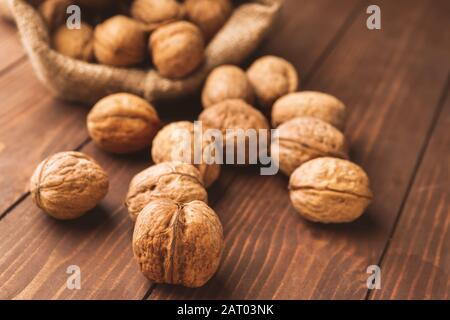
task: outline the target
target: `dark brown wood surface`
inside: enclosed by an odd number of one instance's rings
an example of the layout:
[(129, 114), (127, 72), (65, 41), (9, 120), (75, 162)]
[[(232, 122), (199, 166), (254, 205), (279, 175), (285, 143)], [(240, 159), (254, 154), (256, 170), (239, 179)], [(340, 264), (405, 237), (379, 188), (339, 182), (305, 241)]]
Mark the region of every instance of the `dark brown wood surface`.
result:
[[(448, 85), (450, 41), (448, 31), (450, 27), (446, 14), (450, 9), (449, 1), (378, 1), (382, 11), (382, 31), (371, 31), (366, 28), (366, 2), (357, 0), (333, 1), (288, 0), (276, 28), (255, 55), (272, 54), (283, 56), (293, 62), (302, 76), (302, 88), (325, 91), (337, 95), (349, 106), (350, 115), (346, 133), (352, 145), (351, 157), (368, 171), (376, 197), (374, 203), (360, 220), (349, 225), (325, 226), (304, 222), (291, 207), (286, 188), (288, 179), (282, 176), (262, 177), (256, 168), (249, 169), (226, 167), (219, 182), (210, 191), (210, 205), (216, 210), (224, 225), (226, 246), (220, 270), (205, 287), (197, 289), (152, 284), (142, 276), (132, 257), (131, 246), (132, 225), (122, 204), (131, 177), (151, 163), (148, 151), (130, 156), (112, 156), (101, 151), (89, 140), (85, 127), (86, 106), (66, 103), (52, 97), (34, 77), (30, 64), (25, 59), (13, 27), (0, 23), (0, 99), (2, 106), (0, 113), (0, 255), (0, 298), (87, 299), (175, 299), (230, 299), (251, 298), (284, 299), (333, 298), (341, 299), (388, 298), (449, 298), (448, 218), (450, 211), (449, 187), (449, 121)], [(75, 222), (58, 222), (48, 217), (32, 204), (28, 191), (28, 180), (36, 165), (49, 154), (64, 150), (80, 150), (93, 156), (109, 172), (111, 183), (109, 195), (94, 211)], [(157, 106), (166, 120), (195, 117), (200, 108), (197, 99), (183, 103), (183, 112), (178, 113), (176, 104)], [(373, 264), (382, 266), (382, 289), (368, 293), (366, 267)], [(82, 273), (82, 290), (68, 290), (66, 268), (70, 265), (79, 265)], [(436, 158), (443, 159), (436, 166)]]

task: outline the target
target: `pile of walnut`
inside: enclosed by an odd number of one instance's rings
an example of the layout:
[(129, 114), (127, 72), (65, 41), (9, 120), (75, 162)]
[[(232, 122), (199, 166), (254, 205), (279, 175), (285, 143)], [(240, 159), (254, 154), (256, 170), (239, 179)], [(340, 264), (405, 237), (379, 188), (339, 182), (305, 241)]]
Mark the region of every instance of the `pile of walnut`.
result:
[[(162, 76), (173, 79), (183, 78), (191, 74), (203, 63), (205, 56), (205, 45), (221, 28), (232, 14), (233, 5), (231, 0), (186, 0), (182, 2), (174, 0), (136, 0), (132, 1), (124, 0), (111, 1), (105, 0), (46, 0), (41, 2), (38, 8), (51, 33), (53, 48), (62, 54), (72, 58), (90, 62), (96, 61), (101, 64), (119, 67), (143, 66), (151, 61)], [(67, 14), (66, 10), (72, 3), (82, 7), (82, 23), (80, 29), (69, 29), (66, 25)]]
[[(194, 164), (193, 157), (180, 161), (173, 156), (179, 152), (194, 155), (194, 123), (187, 121), (176, 122), (163, 126), (155, 108), (142, 98), (126, 93), (117, 93), (104, 98), (93, 107), (87, 118), (87, 128), (92, 139), (99, 147), (108, 152), (122, 154), (150, 148), (154, 165), (137, 174), (131, 181), (125, 201), (130, 217), (135, 223), (133, 238), (133, 252), (143, 274), (155, 283), (179, 284), (190, 287), (203, 286), (217, 271), (223, 250), (223, 229), (218, 216), (208, 205), (207, 188), (219, 178), (221, 167), (205, 159), (201, 164)], [(350, 222), (362, 215), (372, 198), (368, 177), (363, 169), (348, 160), (348, 147), (343, 132), (347, 109), (340, 100), (328, 94), (310, 91), (297, 92), (299, 85), (298, 75), (293, 65), (280, 57), (266, 56), (257, 60), (245, 71), (236, 66), (224, 65), (212, 70), (205, 83), (201, 98), (204, 109), (199, 118), (204, 128), (220, 129), (224, 134), (224, 148), (238, 130), (257, 129), (270, 130), (271, 126), (263, 113), (253, 106), (258, 106), (266, 113), (271, 110), (272, 126), (278, 129), (270, 147), (272, 158), (279, 162), (280, 171), (290, 177), (289, 190), (292, 204), (302, 217), (315, 222), (328, 223)], [(92, 158), (77, 152), (63, 152), (49, 157), (39, 165), (31, 180), (31, 192), (36, 205), (57, 219), (76, 219), (95, 206), (107, 194), (108, 178), (105, 172)], [(187, 22), (165, 23), (153, 33), (150, 42), (155, 62), (162, 73), (179, 76), (185, 73), (174, 73), (181, 65), (191, 70), (198, 63), (202, 38), (197, 27)], [(112, 18), (97, 26), (94, 46), (97, 57), (100, 61), (122, 65), (138, 63), (145, 46), (141, 43), (124, 50), (123, 44), (143, 37), (137, 35), (142, 28), (132, 19), (121, 16)], [(133, 17), (149, 24), (178, 19), (182, 15), (179, 4), (174, 1), (137, 1), (132, 4)], [(206, 38), (210, 37), (218, 27), (199, 13), (193, 21), (199, 23)], [(170, 5), (171, 10), (151, 11), (146, 12), (145, 3), (161, 4)], [(169, 48), (173, 48), (173, 40), (184, 57), (162, 53)], [(201, 144), (204, 149), (215, 142), (203, 135)], [(188, 1), (185, 6), (203, 3), (207, 0)], [(192, 138), (187, 144), (187, 136), (180, 136), (180, 128)], [(199, 44), (198, 48), (186, 50), (185, 45)], [(123, 27), (128, 31), (122, 33), (117, 30)], [(246, 162), (250, 155), (245, 154)]]

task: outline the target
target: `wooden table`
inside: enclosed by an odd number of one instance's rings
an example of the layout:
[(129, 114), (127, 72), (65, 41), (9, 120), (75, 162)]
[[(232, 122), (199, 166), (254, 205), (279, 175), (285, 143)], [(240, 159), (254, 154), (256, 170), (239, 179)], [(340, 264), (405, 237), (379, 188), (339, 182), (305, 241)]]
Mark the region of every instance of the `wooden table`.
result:
[[(351, 110), (346, 132), (351, 143), (351, 158), (365, 168), (371, 177), (375, 200), (364, 216), (354, 223), (343, 225), (322, 225), (309, 223), (299, 217), (289, 203), (286, 178), (282, 176), (262, 177), (253, 169), (226, 167), (220, 180), (210, 191), (210, 203), (223, 221), (226, 244), (220, 270), (208, 284), (198, 289), (152, 284), (142, 276), (132, 256), (131, 245), (132, 224), (122, 203), (131, 177), (151, 164), (149, 152), (127, 157), (112, 156), (101, 151), (90, 141), (85, 126), (86, 106), (66, 103), (53, 98), (36, 79), (20, 44), (14, 27), (4, 22), (0, 26), (0, 298), (9, 299), (338, 299), (448, 299), (450, 295), (450, 111), (449, 78), (450, 56), (450, 2), (446, 0), (417, 0), (375, 1), (382, 10), (382, 30), (367, 30), (366, 25), (368, 2), (356, 0), (288, 0), (277, 27), (255, 56), (271, 53), (291, 60), (302, 74), (302, 89), (320, 90), (339, 96)], [(36, 165), (48, 155), (64, 150), (79, 150), (96, 158), (110, 174), (110, 192), (98, 208), (78, 221), (62, 222), (49, 218), (33, 205), (28, 189), (28, 180)], [(176, 110), (183, 109), (176, 118), (194, 118), (200, 109), (199, 100), (158, 107), (166, 120), (172, 119)], [(78, 265), (81, 270), (81, 290), (69, 290), (66, 285), (68, 265)], [(367, 290), (368, 265), (378, 265), (381, 269), (381, 290)]]

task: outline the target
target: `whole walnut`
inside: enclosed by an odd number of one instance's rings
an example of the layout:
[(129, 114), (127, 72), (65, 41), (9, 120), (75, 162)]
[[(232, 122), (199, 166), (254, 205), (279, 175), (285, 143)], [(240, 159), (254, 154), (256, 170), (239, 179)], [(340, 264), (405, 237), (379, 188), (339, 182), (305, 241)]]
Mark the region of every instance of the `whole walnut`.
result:
[(53, 37), (53, 46), (57, 51), (66, 56), (76, 59), (89, 62), (93, 60), (94, 56), (93, 47), (93, 31), (92, 27), (85, 23), (82, 23), (80, 29), (69, 29), (64, 25), (58, 28)]
[(183, 17), (183, 7), (175, 0), (134, 0), (131, 7), (131, 13), (132, 17), (148, 25), (152, 25), (157, 26), (168, 22), (172, 22), (177, 20)]
[(216, 272), (220, 263), (223, 247), (223, 228), (217, 215), (208, 205), (201, 201), (193, 201), (185, 204), (177, 203), (169, 199), (159, 199), (150, 202), (139, 215), (136, 222), (133, 235), (133, 250), (134, 256), (143, 274), (154, 283), (164, 283), (194, 287), (203, 286)]
[(373, 197), (368, 177), (364, 170), (355, 164), (349, 161), (335, 158), (323, 157), (306, 162), (293, 172), (290, 178), (289, 186), (291, 202), (300, 215), (307, 219), (315, 222), (330, 223), (337, 223), (350, 222), (360, 217), (371, 202)]
[[(199, 133), (201, 136), (198, 144), (198, 148), (194, 147), (196, 142), (194, 133), (195, 128), (194, 123), (186, 121), (181, 121), (169, 124), (159, 131), (154, 140), (151, 151), (153, 162), (158, 163), (169, 161), (182, 161), (195, 165), (200, 172), (206, 187), (211, 186), (219, 177), (221, 169), (220, 164), (208, 160), (213, 158), (215, 149), (214, 141), (205, 134)], [(197, 158), (199, 161), (195, 164), (195, 153), (197, 149), (199, 154)], [(209, 128), (203, 127), (203, 132)]]
[(100, 100), (92, 109), (88, 115), (87, 120), (87, 126), (90, 136), (98, 146), (107, 151), (118, 154), (135, 152), (143, 149), (151, 144), (154, 137), (161, 126), (161, 122), (154, 107), (145, 100), (137, 96), (126, 93), (118, 93), (106, 97)]
[(45, 0), (39, 5), (38, 10), (47, 26), (50, 32), (52, 32), (62, 25), (65, 25), (66, 19), (68, 18), (67, 9), (73, 2), (69, 0)]
[(109, 184), (107, 175), (103, 169), (90, 157), (80, 152), (60, 152), (49, 157), (38, 165), (30, 181), (30, 186), (32, 198), (35, 204), (44, 211), (55, 218), (63, 220), (78, 218), (88, 211), (92, 209), (104, 198), (107, 193)]
[[(232, 150), (234, 145), (234, 162), (238, 161), (238, 164), (248, 164), (252, 162), (249, 145), (250, 137), (246, 135), (242, 142), (244, 142), (245, 146), (239, 143), (238, 137), (241, 131), (245, 132), (251, 130), (256, 132), (257, 138), (258, 154), (252, 154), (256, 156), (265, 150), (258, 149), (261, 143), (259, 134), (261, 130), (267, 133), (267, 142), (270, 138), (269, 131), (270, 127), (266, 119), (262, 113), (244, 101), (239, 99), (230, 99), (218, 103), (211, 107), (206, 109), (199, 115), (199, 119), (205, 126), (221, 130), (223, 135), (223, 142), (225, 157), (228, 149)], [(244, 163), (239, 163), (239, 158), (245, 159)], [(245, 154), (242, 153), (243, 147), (245, 147)]]
[(293, 171), (303, 163), (312, 159), (320, 157), (329, 156), (343, 158), (347, 158), (348, 149), (345, 137), (340, 131), (331, 125), (317, 118), (305, 117), (300, 118), (295, 118), (286, 122), (279, 126), (275, 134), (275, 138), (272, 142), (271, 147), (271, 156), (274, 161), (279, 163), (280, 170), (285, 174), (289, 176)]
[(299, 83), (299, 78), (294, 66), (286, 60), (279, 57), (271, 56), (265, 56), (256, 60), (247, 71), (248, 76), (259, 102), (263, 108), (270, 109), (275, 101), (279, 98), (287, 94), (297, 90)]
[(208, 203), (208, 196), (204, 186), (202, 178), (199, 171), (193, 166), (189, 164), (173, 161), (175, 162), (164, 162), (152, 166), (137, 174), (131, 181), (125, 203), (127, 207), (131, 219), (135, 221), (142, 209), (152, 200), (163, 198), (168, 198), (180, 203), (184, 203), (196, 200), (202, 201)]
[(188, 19), (198, 26), (203, 32), (205, 39), (209, 40), (219, 31), (229, 18), (233, 10), (233, 6), (231, 0), (186, 0), (185, 5)]
[(216, 68), (209, 74), (205, 83), (202, 93), (202, 103), (204, 108), (208, 108), (217, 103), (229, 99), (241, 99), (252, 105), (254, 101), (254, 95), (253, 90), (245, 72), (237, 66), (229, 65), (224, 65)]
[(278, 99), (273, 106), (272, 113), (272, 121), (274, 128), (287, 121), (297, 117), (311, 117), (318, 118), (328, 123), (341, 130), (343, 129), (345, 123), (346, 113), (346, 106), (339, 100), (333, 96), (325, 93), (313, 91), (304, 91), (286, 95)]
[(143, 62), (146, 56), (147, 33), (142, 25), (138, 22), (132, 19), (122, 15), (116, 15), (99, 24), (95, 29), (94, 35), (95, 39), (94, 44), (94, 50), (97, 60), (102, 64), (121, 67), (132, 66)]
[(150, 38), (150, 49), (152, 53), (153, 61), (160, 74), (165, 77), (177, 79), (185, 77), (190, 74), (200, 66), (204, 60), (205, 56), (204, 40), (201, 31), (194, 24), (184, 21), (179, 21), (167, 24), (160, 27), (153, 32)]

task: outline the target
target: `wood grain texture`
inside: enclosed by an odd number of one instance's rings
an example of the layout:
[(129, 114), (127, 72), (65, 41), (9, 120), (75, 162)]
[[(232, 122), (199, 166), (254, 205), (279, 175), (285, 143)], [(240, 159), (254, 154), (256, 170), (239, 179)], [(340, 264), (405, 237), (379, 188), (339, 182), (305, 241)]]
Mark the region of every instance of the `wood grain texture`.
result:
[[(450, 190), (449, 186), (450, 178), (450, 95), (448, 95), (444, 108), (433, 134), (418, 172), (400, 219), (397, 225), (386, 256), (381, 265), (381, 290), (375, 290), (370, 298), (377, 299), (443, 299), (448, 300), (450, 296)], [(450, 88), (446, 87), (447, 93)]]
[(72, 150), (80, 146), (87, 137), (87, 132), (85, 128), (85, 117), (88, 109), (79, 105), (68, 104), (55, 99), (43, 87), (34, 76), (31, 66), (28, 62), (16, 67), (0, 77), (0, 101), (2, 101), (2, 107), (0, 111), (0, 170), (1, 174), (0, 179), (0, 217), (7, 208), (28, 191), (28, 181), (36, 166), (47, 156), (58, 151)]
[[(426, 142), (426, 134), (430, 128), (447, 75), (449, 66), (448, 53), (450, 48), (444, 30), (448, 30), (448, 19), (444, 18), (450, 4), (445, 1), (377, 1), (381, 8), (383, 19), (382, 31), (369, 31), (366, 27), (366, 13), (362, 10), (345, 35), (312, 77), (306, 88), (325, 91), (338, 96), (350, 107), (350, 117), (346, 131), (352, 146), (351, 158), (366, 169), (372, 179), (375, 201), (364, 216), (353, 224), (330, 226), (313, 224), (302, 220), (290, 206), (286, 189), (288, 179), (281, 177), (262, 177), (242, 172), (215, 207), (225, 226), (226, 247), (220, 271), (205, 287), (193, 290), (156, 285), (149, 299), (232, 299), (364, 299), (366, 295), (367, 266), (378, 263), (394, 224), (422, 147)], [(277, 50), (288, 53), (292, 42), (300, 42), (301, 38), (280, 45)], [(300, 52), (293, 62), (301, 66), (302, 58)]]
[(24, 58), (25, 54), (20, 42), (20, 40), (16, 30), (14, 24), (4, 21), (0, 17), (0, 74), (4, 69), (9, 67), (18, 61)]
[[(29, 198), (21, 203), (0, 222), (0, 233), (4, 236), (3, 240), (4, 245), (0, 245), (0, 260), (0, 297), (7, 298), (124, 298), (132, 299), (143, 298), (150, 285), (137, 270), (134, 262), (131, 258), (131, 226), (121, 202), (126, 192), (130, 178), (138, 171), (149, 164), (146, 154), (130, 161), (125, 158), (110, 157), (99, 151), (91, 144), (81, 150), (92, 155), (104, 165), (110, 174), (112, 182), (111, 192), (99, 208), (86, 217), (75, 223), (60, 223), (48, 218), (33, 206)], [(309, 12), (296, 12), (301, 22), (293, 25), (286, 32), (296, 32), (313, 42), (305, 44), (302, 50), (306, 51), (313, 47), (319, 56), (336, 34), (338, 27), (344, 23), (356, 2), (352, 0), (345, 0), (346, 7), (331, 6), (335, 11), (329, 11), (330, 23), (327, 28), (318, 29), (324, 24), (321, 16), (312, 17)], [(65, 269), (70, 263), (79, 265), (82, 271), (86, 269), (86, 280), (82, 280), (83, 290), (73, 292), (64, 289), (66, 276)], [(227, 168), (218, 183), (210, 191), (210, 200), (212, 204), (225, 194), (232, 181), (240, 172)], [(335, 1), (327, 0), (316, 1), (317, 10), (325, 11)], [(173, 118), (173, 109), (168, 103), (168, 108), (163, 107), (164, 118)], [(312, 60), (302, 67), (307, 71), (316, 61)], [(309, 27), (316, 31), (317, 37), (311, 37)], [(102, 251), (107, 245), (111, 248), (105, 256)], [(182, 104), (183, 108), (193, 104), (189, 100)], [(122, 271), (116, 273), (119, 264)], [(298, 1), (305, 4), (310, 1)]]

